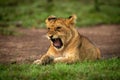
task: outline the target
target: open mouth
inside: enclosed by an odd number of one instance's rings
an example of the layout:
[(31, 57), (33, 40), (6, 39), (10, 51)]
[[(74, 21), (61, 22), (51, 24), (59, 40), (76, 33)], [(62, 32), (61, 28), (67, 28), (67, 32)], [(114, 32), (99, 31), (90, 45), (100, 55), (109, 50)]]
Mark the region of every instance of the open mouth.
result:
[(54, 46), (57, 48), (61, 48), (63, 45), (62, 40), (59, 38), (54, 38), (56, 39), (51, 38), (51, 42), (52, 41)]

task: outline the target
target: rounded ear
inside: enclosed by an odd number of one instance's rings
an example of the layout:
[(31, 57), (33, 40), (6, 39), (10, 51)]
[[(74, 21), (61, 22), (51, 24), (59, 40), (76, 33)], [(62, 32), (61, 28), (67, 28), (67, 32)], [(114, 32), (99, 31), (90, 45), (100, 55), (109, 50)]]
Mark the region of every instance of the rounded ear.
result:
[(46, 23), (52, 20), (56, 20), (57, 19), (56, 16), (51, 15), (51, 16), (48, 17), (45, 21)]
[(73, 15), (68, 17), (68, 22), (72, 24), (75, 24), (76, 22), (77, 17), (74, 13)]

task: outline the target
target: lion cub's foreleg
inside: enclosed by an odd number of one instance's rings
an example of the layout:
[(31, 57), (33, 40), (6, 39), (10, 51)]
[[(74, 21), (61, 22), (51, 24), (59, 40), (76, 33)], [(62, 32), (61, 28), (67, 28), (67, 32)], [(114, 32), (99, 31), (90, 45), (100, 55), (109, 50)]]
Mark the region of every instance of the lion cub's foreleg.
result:
[(34, 64), (39, 64), (44, 65), (52, 63), (54, 59), (52, 56), (47, 55), (43, 55), (42, 58), (35, 61), (34, 60)]
[(71, 57), (60, 57), (54, 58), (53, 56), (47, 55), (43, 55), (43, 57), (41, 59), (34, 61), (34, 64), (39, 64), (44, 65), (52, 63), (69, 63), (67, 64), (72, 63), (73, 63), (77, 61), (75, 58)]
[(54, 59), (54, 63), (69, 63), (67, 64), (73, 63), (77, 61), (78, 60), (73, 57), (59, 57)]

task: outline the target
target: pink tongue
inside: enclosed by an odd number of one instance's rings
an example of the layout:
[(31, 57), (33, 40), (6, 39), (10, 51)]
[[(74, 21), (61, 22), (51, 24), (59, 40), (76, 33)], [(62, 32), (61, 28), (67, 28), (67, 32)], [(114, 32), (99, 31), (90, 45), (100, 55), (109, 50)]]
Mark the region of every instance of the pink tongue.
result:
[(55, 40), (54, 42), (54, 46), (61, 46), (61, 44), (59, 40)]

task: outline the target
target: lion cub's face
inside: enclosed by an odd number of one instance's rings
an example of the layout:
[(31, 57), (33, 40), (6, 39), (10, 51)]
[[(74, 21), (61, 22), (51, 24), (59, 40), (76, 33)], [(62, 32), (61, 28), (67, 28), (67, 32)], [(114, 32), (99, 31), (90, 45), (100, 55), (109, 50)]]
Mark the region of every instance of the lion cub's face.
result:
[(71, 39), (73, 34), (72, 31), (73, 33), (72, 29), (74, 28), (74, 25), (76, 17), (74, 14), (73, 16), (71, 16), (68, 18), (56, 18), (55, 16), (51, 16), (46, 19), (46, 23), (48, 31), (47, 34), (48, 39), (51, 41), (51, 45), (55, 47), (53, 48), (59, 49), (60, 49), (60, 50), (64, 48)]

